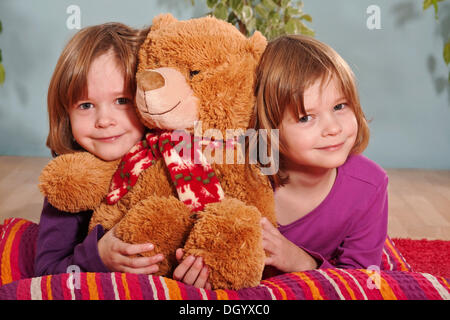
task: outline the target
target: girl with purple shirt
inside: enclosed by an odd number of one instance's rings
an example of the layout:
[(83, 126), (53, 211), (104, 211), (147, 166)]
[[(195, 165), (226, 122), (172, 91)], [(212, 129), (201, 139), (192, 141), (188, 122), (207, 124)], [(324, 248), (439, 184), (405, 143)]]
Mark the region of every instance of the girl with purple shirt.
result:
[(388, 211), (387, 192), (388, 177), (381, 167), (361, 154), (368, 144), (369, 130), (360, 103), (353, 73), (346, 62), (330, 47), (310, 37), (291, 35), (280, 37), (269, 43), (261, 59), (257, 72), (255, 116), (252, 121), (254, 129), (279, 130), (279, 142), (267, 140), (269, 146), (272, 142), (279, 151), (279, 171), (270, 177), (274, 186), (276, 215), (280, 228), (274, 228), (265, 218), (261, 222), (263, 233), (263, 247), (269, 253), (266, 264), (283, 272), (291, 272), (330, 267), (349, 268), (367, 268), (371, 266), (380, 266), (383, 247), (387, 233), (387, 223)]
[[(49, 86), (48, 95), (49, 131), (47, 145), (54, 155), (83, 151), (89, 152), (103, 160), (109, 161), (121, 158), (138, 142), (142, 139), (145, 129), (139, 120), (134, 109), (135, 75), (137, 64), (137, 50), (144, 40), (148, 30), (136, 30), (119, 23), (107, 23), (82, 29), (68, 42), (58, 61)], [(80, 271), (102, 272), (113, 271), (140, 273), (154, 273), (159, 269), (157, 264), (164, 258), (160, 255), (149, 257), (132, 257), (136, 254), (152, 250), (153, 244), (127, 244), (115, 237), (113, 228), (107, 232), (98, 224), (88, 235), (88, 225), (92, 212), (69, 213), (57, 210), (45, 199), (40, 221), (35, 262), (35, 275), (65, 273), (72, 266), (77, 266)]]

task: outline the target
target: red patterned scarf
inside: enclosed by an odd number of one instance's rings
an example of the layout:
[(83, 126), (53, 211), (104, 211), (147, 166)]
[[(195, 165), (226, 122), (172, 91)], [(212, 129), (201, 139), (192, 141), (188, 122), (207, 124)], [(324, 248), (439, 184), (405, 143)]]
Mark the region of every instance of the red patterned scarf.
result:
[(193, 212), (202, 210), (206, 204), (221, 201), (224, 197), (224, 192), (212, 168), (207, 162), (202, 153), (202, 145), (205, 141), (189, 134), (185, 133), (180, 141), (180, 135), (176, 135), (171, 131), (162, 131), (154, 133), (148, 133), (143, 140), (136, 144), (122, 159), (117, 170), (113, 176), (109, 192), (106, 198), (107, 203), (111, 205), (118, 202), (136, 183), (139, 177), (140, 173), (155, 163), (158, 159), (163, 158), (168, 169), (173, 183), (176, 188), (179, 199), (185, 203)]

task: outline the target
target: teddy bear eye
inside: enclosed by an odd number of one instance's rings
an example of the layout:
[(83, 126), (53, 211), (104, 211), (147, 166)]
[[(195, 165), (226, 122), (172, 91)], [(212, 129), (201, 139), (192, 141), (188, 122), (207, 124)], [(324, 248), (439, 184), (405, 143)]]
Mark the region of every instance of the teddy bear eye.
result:
[(191, 79), (196, 75), (200, 73), (200, 71), (198, 70), (192, 70), (194, 71), (190, 71), (190, 79)]

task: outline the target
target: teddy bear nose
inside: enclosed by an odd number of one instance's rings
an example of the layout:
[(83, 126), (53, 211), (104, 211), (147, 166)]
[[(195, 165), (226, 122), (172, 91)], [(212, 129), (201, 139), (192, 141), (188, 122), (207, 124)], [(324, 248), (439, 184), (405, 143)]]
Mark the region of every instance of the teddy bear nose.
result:
[(165, 85), (165, 81), (163, 77), (160, 73), (153, 71), (142, 71), (144, 72), (140, 72), (136, 75), (138, 87), (139, 85), (144, 91), (148, 91), (157, 89), (162, 87)]

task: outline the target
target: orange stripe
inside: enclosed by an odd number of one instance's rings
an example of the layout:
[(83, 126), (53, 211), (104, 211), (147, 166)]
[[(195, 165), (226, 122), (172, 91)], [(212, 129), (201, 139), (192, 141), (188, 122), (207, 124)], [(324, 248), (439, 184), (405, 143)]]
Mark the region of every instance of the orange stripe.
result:
[(356, 296), (353, 290), (348, 284), (348, 283), (339, 273), (332, 269), (329, 269), (328, 271), (336, 275), (339, 279), (344, 285), (347, 290), (347, 291), (350, 295), (352, 300), (357, 300)]
[(321, 295), (319, 290), (315, 284), (314, 285), (314, 281), (309, 278), (305, 273), (301, 272), (296, 272), (292, 274), (294, 274), (300, 278), (308, 285), (310, 289), (314, 300), (325, 300), (323, 296)]
[(449, 284), (444, 277), (440, 277), (440, 279), (444, 282), (446, 286), (450, 289), (450, 285)]
[(46, 277), (46, 282), (47, 298), (49, 300), (53, 300), (52, 292), (51, 287), (51, 280), (52, 276), (51, 275)]
[(11, 229), (8, 235), (7, 239), (2, 256), (2, 264), (1, 268), (2, 278), (2, 283), (4, 284), (12, 282), (11, 266), (11, 262), (9, 258), (11, 254), (12, 244), (16, 234), (20, 227), (28, 221), (25, 220), (21, 220), (15, 224), (14, 225)]
[[(379, 290), (384, 300), (398, 300), (395, 294), (391, 288), (388, 282), (378, 273), (378, 274), (380, 277), (380, 288)], [(369, 275), (370, 276), (368, 277), (373, 276), (373, 271), (372, 271), (365, 269), (361, 269), (361, 271)]]
[(128, 283), (126, 279), (126, 275), (125, 273), (121, 273), (121, 279), (123, 286), (125, 294), (125, 299), (127, 300), (131, 300), (129, 289), (128, 287)]
[(394, 255), (399, 263), (400, 263), (400, 267), (401, 271), (408, 271), (408, 269), (403, 261), (403, 259), (398, 255), (397, 251), (392, 245), (389, 241), (384, 242), (386, 243), (390, 250)]
[(275, 283), (271, 281), (265, 280), (265, 281), (269, 283), (278, 289), (278, 290), (281, 294), (282, 296), (282, 300), (287, 300), (287, 296), (285, 291), (279, 286)]
[(215, 290), (217, 297), (218, 300), (228, 300), (230, 299), (227, 292), (225, 290), (219, 289), (217, 290)]
[(88, 287), (89, 294), (90, 300), (99, 300), (98, 290), (96, 280), (95, 278), (96, 274), (94, 273), (87, 273), (86, 275), (86, 279)]
[(167, 278), (164, 277), (163, 280), (165, 283), (169, 292), (169, 299), (174, 300), (182, 300), (182, 296), (177, 281)]

